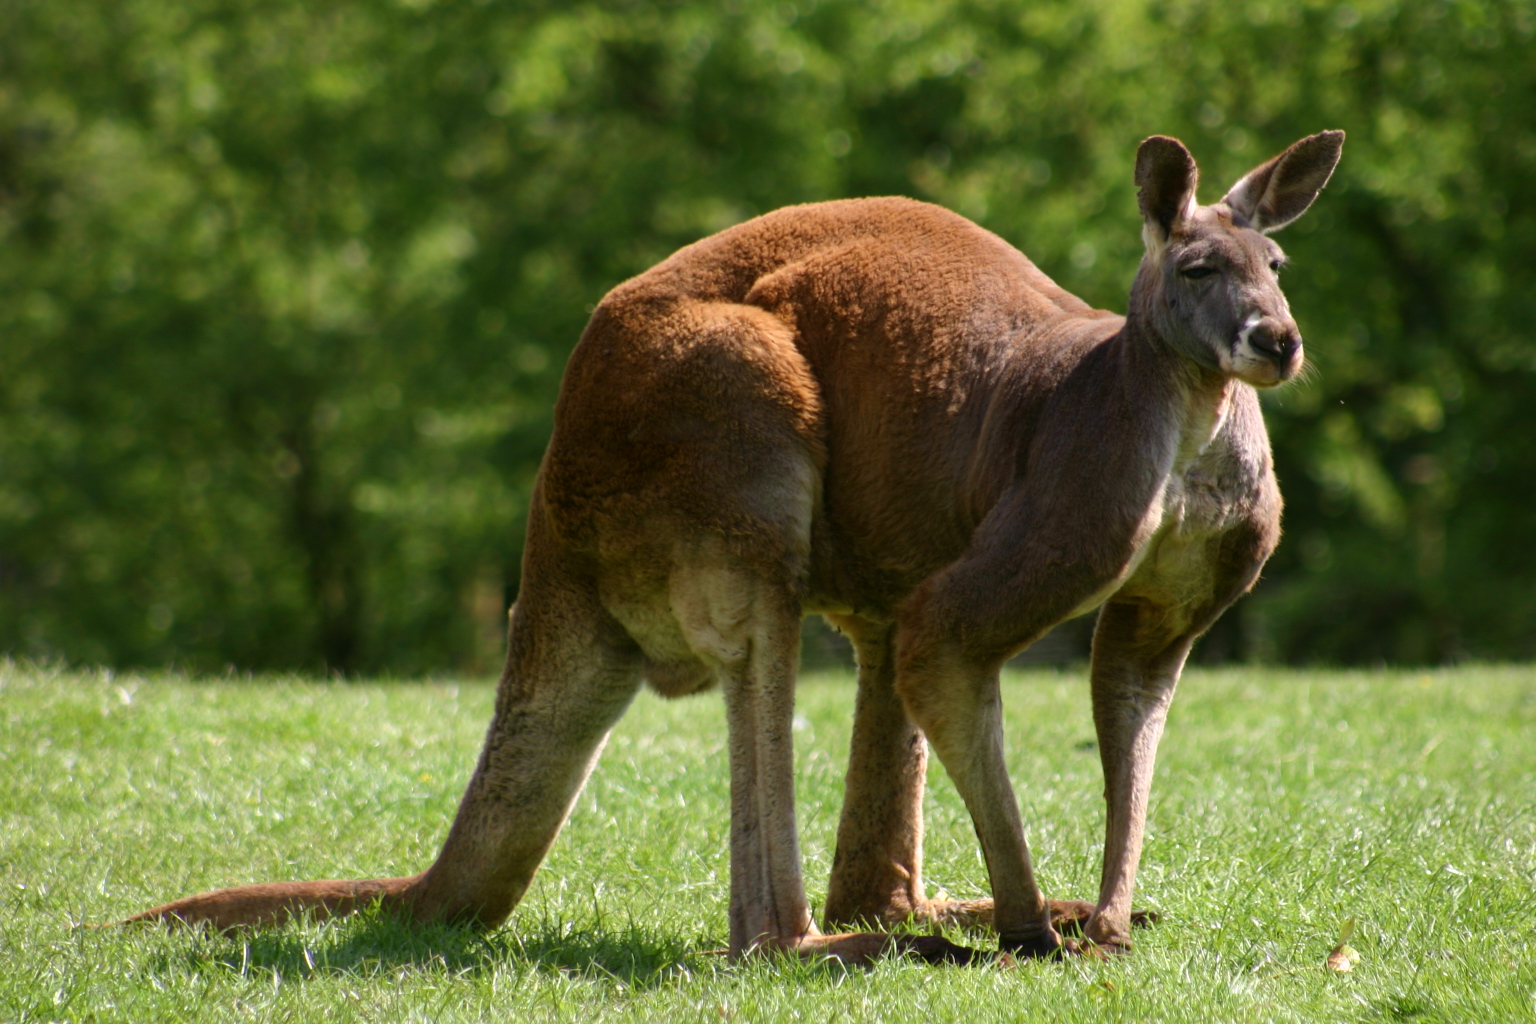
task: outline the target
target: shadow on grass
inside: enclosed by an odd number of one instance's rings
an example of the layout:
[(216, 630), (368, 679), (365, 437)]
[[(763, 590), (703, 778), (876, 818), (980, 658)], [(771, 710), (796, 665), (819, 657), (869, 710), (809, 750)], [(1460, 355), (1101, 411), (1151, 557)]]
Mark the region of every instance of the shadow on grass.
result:
[(494, 971), (558, 973), (617, 981), (638, 990), (657, 987), (690, 965), (717, 960), (709, 955), (691, 956), (694, 951), (679, 941), (656, 937), (633, 923), (621, 929), (581, 928), (559, 921), (535, 922), (528, 926), (488, 932), (469, 926), (415, 925), (375, 910), (348, 921), (283, 927), (227, 936), (205, 933), (189, 948), (166, 952), (159, 967), (197, 972), (216, 971), (288, 979), (341, 975), (375, 978), (410, 970), (471, 976)]

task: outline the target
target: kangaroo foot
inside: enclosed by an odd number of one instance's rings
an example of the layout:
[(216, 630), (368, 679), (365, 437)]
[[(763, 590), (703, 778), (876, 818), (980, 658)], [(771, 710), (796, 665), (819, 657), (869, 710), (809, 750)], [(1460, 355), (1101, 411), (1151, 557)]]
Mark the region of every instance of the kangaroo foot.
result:
[(1014, 936), (1006, 935), (999, 937), (1000, 952), (1004, 957), (1012, 959), (1035, 959), (1058, 960), (1078, 952), (1077, 943), (1073, 940), (1064, 940), (1053, 928), (1041, 933)]
[(867, 965), (885, 956), (909, 956), (932, 964), (972, 965), (993, 960), (994, 953), (958, 945), (940, 936), (925, 936), (861, 932), (829, 935), (814, 935), (801, 938), (795, 949), (802, 956), (814, 958), (831, 958), (847, 964)]
[(847, 933), (838, 935), (806, 937), (795, 949), (801, 956), (816, 958), (832, 958), (849, 965), (868, 965), (885, 956), (909, 956), (931, 964), (967, 966), (995, 963), (1006, 967), (1027, 959), (1061, 960), (1071, 957), (1103, 960), (1112, 954), (1129, 952), (1129, 947), (1116, 944), (1103, 945), (1053, 934), (1002, 942), (998, 953), (958, 945), (940, 936), (893, 935), (877, 933)]
[[(973, 931), (990, 930), (993, 922), (993, 902), (990, 898), (965, 901), (938, 899), (927, 899), (913, 914), (914, 919)], [(1079, 900), (1050, 900), (1052, 926), (1063, 935), (1081, 936), (1084, 926), (1094, 913), (1095, 903)], [(1132, 911), (1132, 926), (1145, 927), (1155, 924), (1159, 919), (1159, 912), (1148, 910)]]
[[(1052, 924), (1060, 932), (1067, 935), (1082, 936), (1084, 928), (1096, 909), (1094, 903), (1078, 900), (1050, 900)], [(1133, 927), (1149, 927), (1159, 922), (1160, 915), (1156, 910), (1132, 910), (1131, 921)]]
[(993, 899), (987, 898), (966, 901), (943, 899), (927, 899), (914, 909), (911, 915), (913, 920), (942, 926), (957, 927), (970, 931), (986, 931), (993, 927)]

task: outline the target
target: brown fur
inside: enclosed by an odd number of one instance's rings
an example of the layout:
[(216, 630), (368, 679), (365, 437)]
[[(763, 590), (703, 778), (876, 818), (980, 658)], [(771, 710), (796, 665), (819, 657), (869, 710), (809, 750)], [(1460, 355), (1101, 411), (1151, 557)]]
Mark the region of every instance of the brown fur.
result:
[[(377, 898), (418, 918), (501, 923), (517, 903), (562, 824), (608, 733), (644, 679), (669, 696), (721, 683), (727, 707), (732, 791), (730, 947), (735, 954), (766, 946), (861, 960), (897, 948), (936, 960), (968, 960), (972, 953), (942, 941), (818, 933), (801, 882), (793, 802), (791, 716), (801, 615), (821, 612), (853, 638), (860, 670), (846, 799), (826, 911), (829, 923), (885, 923), (909, 917), (992, 922), (1005, 949), (1050, 956), (1062, 946), (1057, 925), (1076, 920), (1092, 943), (1125, 949), (1154, 752), (1178, 675), (1193, 640), (1252, 583), (1278, 539), (1280, 503), (1255, 390), (1291, 377), (1301, 367), (1300, 341), (1272, 271), (1279, 252), (1256, 228), (1279, 226), (1305, 210), (1338, 160), (1342, 132), (1304, 139), (1252, 173), (1215, 207), (1195, 205), (1196, 164), (1175, 139), (1148, 139), (1136, 160), (1147, 246), (1126, 318), (1086, 307), (1005, 242), (951, 212), (901, 198), (854, 200), (783, 209), (695, 243), (607, 295), (571, 357), (531, 511), (521, 595), (512, 615), (508, 660), (482, 756), (438, 860), (416, 878), (240, 887), (190, 898), (135, 917), (235, 926), (278, 921), (300, 907), (330, 914)], [(1109, 803), (1104, 869), (1098, 904), (1047, 902), (1036, 884), (1001, 746), (998, 668), (1063, 618), (1102, 607), (1093, 645), (1092, 698)], [(989, 867), (994, 900), (943, 906), (925, 898), (920, 872), (926, 736), (969, 806)]]

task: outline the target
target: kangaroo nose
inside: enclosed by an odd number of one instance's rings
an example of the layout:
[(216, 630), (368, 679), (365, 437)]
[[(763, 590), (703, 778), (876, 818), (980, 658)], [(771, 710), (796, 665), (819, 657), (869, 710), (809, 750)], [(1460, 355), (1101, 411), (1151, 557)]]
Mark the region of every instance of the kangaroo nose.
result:
[(1265, 316), (1250, 331), (1247, 338), (1249, 346), (1257, 353), (1273, 361), (1282, 372), (1290, 368), (1302, 346), (1302, 340), (1295, 322), (1285, 319)]

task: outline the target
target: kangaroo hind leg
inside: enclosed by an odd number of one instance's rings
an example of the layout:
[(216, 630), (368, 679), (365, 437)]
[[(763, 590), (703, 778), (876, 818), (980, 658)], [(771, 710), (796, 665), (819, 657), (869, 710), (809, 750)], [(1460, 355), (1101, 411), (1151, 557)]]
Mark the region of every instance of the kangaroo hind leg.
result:
[(697, 566), (674, 576), (671, 592), (673, 608), (690, 647), (719, 673), (726, 705), (731, 793), (731, 831), (730, 950), (737, 955), (759, 947), (793, 949), (814, 930), (802, 881), (794, 801), (792, 725), (799, 636), (799, 602), (788, 587), (737, 565)]
[(827, 927), (861, 924), (883, 926), (923, 916), (925, 902), (921, 877), (923, 821), (922, 804), (927, 762), (926, 740), (907, 715), (894, 686), (893, 627), (849, 615), (828, 617), (854, 644), (858, 667), (858, 686), (844, 797), (824, 916)]
[(970, 962), (978, 954), (936, 936), (898, 936), (863, 933), (821, 935), (813, 922), (803, 884), (794, 801), (793, 728), (794, 690), (799, 648), (800, 605), (792, 590), (771, 572), (736, 566), (692, 571), (672, 587), (673, 606), (682, 629), (701, 659), (718, 667), (726, 702), (731, 783), (731, 849), (730, 952), (735, 955), (774, 950), (862, 963), (890, 953), (912, 954), (931, 961)]

